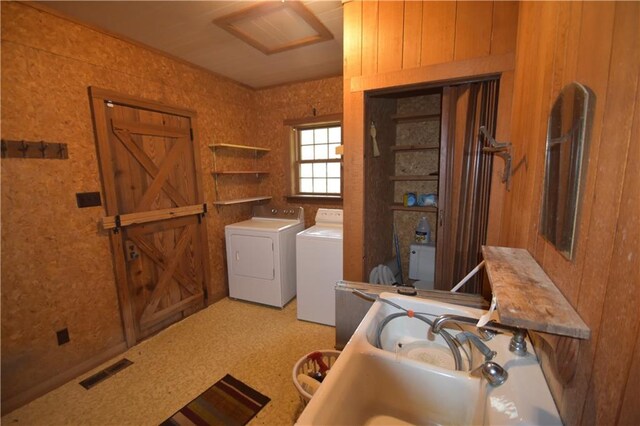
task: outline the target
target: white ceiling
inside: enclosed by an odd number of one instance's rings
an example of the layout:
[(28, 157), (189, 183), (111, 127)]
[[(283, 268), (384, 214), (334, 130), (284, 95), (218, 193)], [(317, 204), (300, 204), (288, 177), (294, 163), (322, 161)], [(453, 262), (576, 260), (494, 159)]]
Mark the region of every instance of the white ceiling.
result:
[(257, 88), (342, 74), (342, 1), (303, 1), (304, 5), (333, 33), (334, 39), (270, 55), (265, 54), (235, 37), (212, 22), (216, 18), (258, 3), (254, 1), (48, 1), (41, 4), (75, 20), (121, 35), (207, 69), (253, 88)]

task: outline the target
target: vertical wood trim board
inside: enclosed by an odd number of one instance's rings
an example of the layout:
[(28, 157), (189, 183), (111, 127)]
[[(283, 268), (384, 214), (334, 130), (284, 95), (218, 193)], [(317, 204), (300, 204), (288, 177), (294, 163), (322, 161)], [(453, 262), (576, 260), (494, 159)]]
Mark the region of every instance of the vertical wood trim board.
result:
[(415, 1), (410, 1), (404, 3), (404, 22), (403, 35), (402, 58), (402, 69), (414, 68), (421, 65), (422, 31), (422, 17), (423, 3)]
[(428, 1), (423, 3), (422, 23), (421, 64), (422, 66), (446, 62), (454, 61), (454, 46), (456, 34), (456, 13), (458, 2), (440, 1)]
[(494, 2), (490, 1), (459, 1), (457, 5), (455, 34), (454, 55), (454, 60), (459, 60), (490, 55), (491, 49), (491, 40)]
[(369, 75), (377, 73), (378, 65), (378, 35), (379, 31), (378, 26), (378, 0), (362, 1), (362, 41), (361, 45), (362, 53), (362, 75)]
[(343, 78), (347, 79), (352, 76), (358, 76), (362, 74), (362, 2), (358, 1), (352, 1), (343, 5), (343, 31), (344, 35), (343, 52), (344, 61), (343, 66)]
[(395, 2), (383, 1), (378, 4), (379, 11), (378, 14), (379, 19), (378, 48), (378, 65), (377, 72), (381, 73), (403, 69), (403, 46), (404, 24), (404, 2)]
[(517, 38), (518, 12), (518, 1), (499, 1), (494, 3), (493, 12), (491, 43), (490, 51), (492, 55), (497, 54), (501, 54), (515, 51)]

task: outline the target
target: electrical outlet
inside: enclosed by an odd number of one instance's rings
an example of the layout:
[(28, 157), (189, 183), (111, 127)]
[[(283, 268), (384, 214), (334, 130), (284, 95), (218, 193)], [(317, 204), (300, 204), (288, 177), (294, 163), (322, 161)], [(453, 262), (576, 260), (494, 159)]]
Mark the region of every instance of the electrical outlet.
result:
[(59, 346), (69, 342), (70, 341), (69, 332), (67, 328), (65, 328), (56, 332), (57, 339), (58, 343)]

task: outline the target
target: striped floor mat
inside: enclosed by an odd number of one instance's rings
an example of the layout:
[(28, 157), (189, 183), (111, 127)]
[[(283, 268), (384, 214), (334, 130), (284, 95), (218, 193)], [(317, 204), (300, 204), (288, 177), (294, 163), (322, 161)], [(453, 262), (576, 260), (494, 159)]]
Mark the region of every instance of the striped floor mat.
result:
[(195, 425), (199, 426), (218, 425), (240, 426), (248, 423), (271, 399), (228, 374), (226, 376), (209, 388), (199, 396), (162, 423), (161, 426), (180, 426)]

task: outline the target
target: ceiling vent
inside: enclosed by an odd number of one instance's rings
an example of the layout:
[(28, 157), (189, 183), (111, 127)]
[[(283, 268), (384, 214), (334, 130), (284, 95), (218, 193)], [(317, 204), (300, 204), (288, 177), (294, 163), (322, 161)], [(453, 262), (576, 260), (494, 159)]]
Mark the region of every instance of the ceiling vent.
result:
[(213, 23), (219, 26), (250, 45), (268, 55), (300, 47), (333, 39), (333, 35), (311, 11), (298, 1), (282, 1), (276, 2), (270, 1), (256, 4), (224, 16), (215, 19)]

